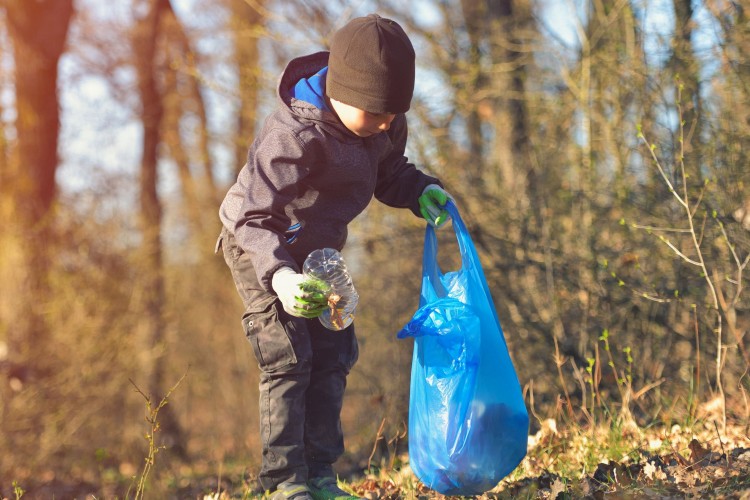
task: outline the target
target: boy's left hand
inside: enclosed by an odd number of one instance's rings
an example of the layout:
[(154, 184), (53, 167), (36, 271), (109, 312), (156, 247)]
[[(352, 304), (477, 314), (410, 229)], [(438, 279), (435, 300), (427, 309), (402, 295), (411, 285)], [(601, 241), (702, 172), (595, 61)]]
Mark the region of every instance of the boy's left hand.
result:
[(420, 211), (423, 217), (434, 227), (439, 228), (443, 225), (450, 219), (450, 214), (443, 208), (448, 201), (454, 198), (439, 186), (435, 184), (430, 184), (424, 189), (422, 194), (418, 200), (420, 207)]

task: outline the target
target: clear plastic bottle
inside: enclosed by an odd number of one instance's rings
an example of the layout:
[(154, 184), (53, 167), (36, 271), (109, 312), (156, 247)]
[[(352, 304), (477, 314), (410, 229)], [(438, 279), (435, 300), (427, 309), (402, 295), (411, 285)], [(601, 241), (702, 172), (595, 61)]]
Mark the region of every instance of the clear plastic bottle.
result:
[(336, 331), (345, 329), (353, 322), (355, 309), (358, 303), (358, 295), (353, 285), (352, 280), (342, 256), (337, 250), (329, 248), (313, 250), (305, 260), (303, 267), (303, 275), (308, 278), (312, 278), (322, 280), (330, 286), (329, 297), (329, 308), (319, 318), (320, 322), (328, 329)]

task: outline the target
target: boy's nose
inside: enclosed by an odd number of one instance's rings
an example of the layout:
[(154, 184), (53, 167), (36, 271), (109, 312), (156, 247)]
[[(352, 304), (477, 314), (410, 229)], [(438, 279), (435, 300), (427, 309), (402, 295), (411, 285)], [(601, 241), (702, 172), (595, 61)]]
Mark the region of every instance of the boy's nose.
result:
[(383, 131), (385, 131), (389, 130), (391, 124), (395, 117), (395, 114), (391, 114), (386, 117), (384, 121), (380, 126), (379, 129)]

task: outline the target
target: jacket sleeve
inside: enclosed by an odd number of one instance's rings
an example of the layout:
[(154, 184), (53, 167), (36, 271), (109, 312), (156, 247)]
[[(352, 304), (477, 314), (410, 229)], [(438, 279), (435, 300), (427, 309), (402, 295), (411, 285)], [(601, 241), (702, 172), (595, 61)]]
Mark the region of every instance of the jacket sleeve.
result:
[(380, 161), (375, 192), (376, 199), (389, 206), (400, 208), (409, 208), (416, 216), (421, 217), (418, 200), (425, 187), (430, 184), (436, 184), (442, 187), (442, 183), (435, 177), (429, 176), (418, 169), (414, 164), (409, 162), (405, 152), (408, 130), (405, 115), (401, 114), (396, 116), (387, 134), (393, 147)]
[(282, 267), (287, 266), (299, 272), (299, 267), (286, 249), (286, 234), (292, 222), (284, 209), (298, 196), (300, 183), (309, 173), (303, 161), (305, 154), (304, 146), (298, 138), (288, 130), (277, 128), (265, 132), (260, 141), (254, 145), (249, 155), (248, 164), (244, 167), (247, 171), (247, 181), (244, 200), (235, 225), (235, 237), (238, 244), (250, 257), (261, 285), (268, 291), (272, 291), (271, 280), (275, 271)]

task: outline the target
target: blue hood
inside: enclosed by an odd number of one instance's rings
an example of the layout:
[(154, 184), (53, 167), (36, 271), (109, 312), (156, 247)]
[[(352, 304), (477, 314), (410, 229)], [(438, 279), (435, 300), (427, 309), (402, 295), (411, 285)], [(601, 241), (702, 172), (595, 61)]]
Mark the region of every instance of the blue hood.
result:
[(309, 103), (322, 110), (331, 111), (327, 105), (325, 99), (325, 85), (328, 66), (325, 66), (315, 74), (307, 78), (300, 79), (296, 84), (293, 90), (292, 94), (295, 98)]

